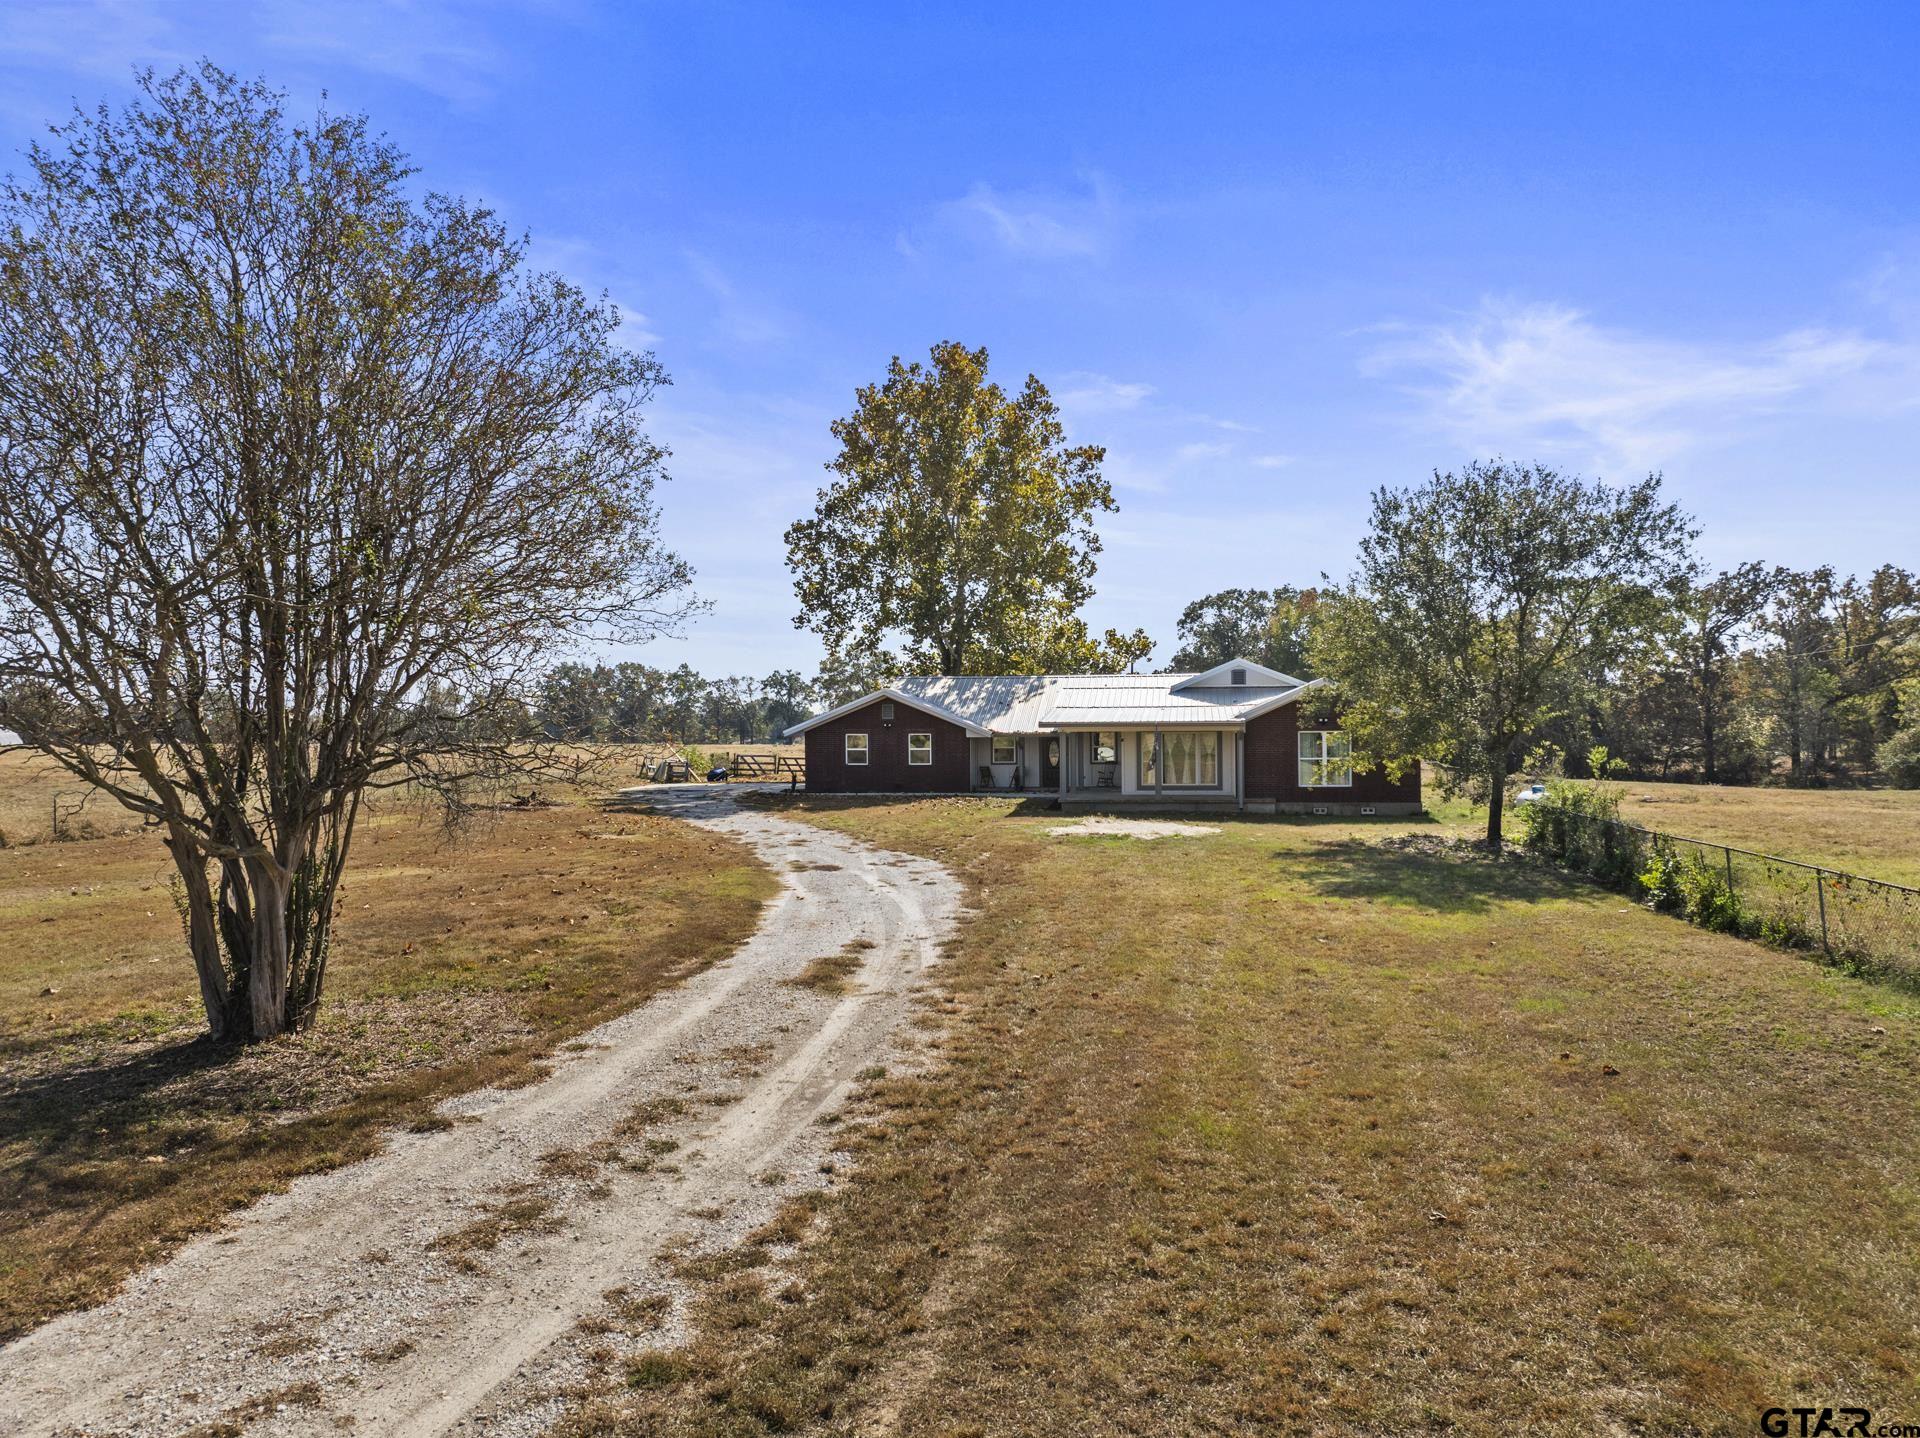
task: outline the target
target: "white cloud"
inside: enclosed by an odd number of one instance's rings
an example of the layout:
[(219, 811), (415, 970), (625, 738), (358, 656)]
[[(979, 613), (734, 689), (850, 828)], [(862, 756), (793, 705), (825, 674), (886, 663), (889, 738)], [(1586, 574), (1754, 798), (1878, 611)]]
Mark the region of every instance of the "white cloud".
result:
[(695, 278), (716, 302), (713, 318), (714, 328), (722, 349), (758, 351), (776, 347), (788, 338), (793, 326), (788, 314), (779, 306), (757, 300), (742, 293), (727, 272), (707, 256), (689, 249), (684, 257)]
[(1249, 462), (1256, 468), (1264, 470), (1276, 470), (1285, 468), (1297, 462), (1297, 457), (1289, 454), (1272, 453), (1255, 456)]
[(1002, 191), (985, 182), (976, 183), (965, 196), (939, 206), (935, 215), (943, 225), (965, 236), (1017, 256), (1038, 259), (1098, 258), (1109, 246), (1119, 210), (1110, 186), (1099, 174), (1091, 174), (1084, 194), (1046, 190)]
[[(495, 38), (490, 22), (529, 11), (545, 19), (566, 19), (570, 9), (536, 0), (337, 0), (256, 0), (188, 6), (173, 0), (7, 0), (0, 4), (0, 65), (52, 74), (127, 82), (136, 67), (151, 66), (164, 73), (206, 54), (250, 77), (260, 66), (240, 57), (258, 50), (317, 63), (322, 70), (343, 67), (400, 81), (460, 105), (484, 102), (516, 60), (512, 47)], [(305, 92), (278, 62), (266, 68), (297, 94)], [(0, 86), (0, 109), (11, 99)]]
[(392, 78), (459, 104), (476, 104), (491, 98), (499, 78), (511, 63), (511, 53), (487, 33), (484, 12), (514, 5), (462, 6), (447, 0), (404, 0), (401, 4), (376, 0), (333, 0), (318, 6), (303, 0), (273, 0), (256, 14), (262, 41), (268, 47)]
[(135, 65), (151, 64), (162, 69), (191, 61), (191, 52), (177, 39), (171, 8), (145, 0), (13, 0), (0, 7), (0, 52), (10, 64), (22, 64), (127, 82)]
[(1155, 393), (1154, 387), (1148, 383), (1122, 381), (1094, 372), (1076, 371), (1061, 376), (1054, 396), (1063, 409), (1090, 414), (1103, 414), (1134, 410)]
[(1555, 452), (1606, 466), (1658, 468), (1688, 449), (1733, 438), (1741, 427), (1766, 414), (1816, 406), (1857, 404), (1891, 374), (1914, 370), (1915, 349), (1850, 330), (1800, 329), (1745, 346), (1679, 340), (1602, 327), (1578, 310), (1554, 304), (1518, 305), (1488, 301), (1478, 312), (1451, 325), (1392, 329), (1362, 365), (1372, 375), (1410, 375), (1432, 425), (1474, 452)]

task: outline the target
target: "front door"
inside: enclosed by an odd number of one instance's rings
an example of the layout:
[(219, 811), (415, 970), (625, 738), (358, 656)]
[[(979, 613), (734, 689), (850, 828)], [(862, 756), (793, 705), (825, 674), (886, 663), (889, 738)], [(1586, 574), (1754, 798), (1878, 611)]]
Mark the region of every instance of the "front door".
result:
[(1041, 774), (1041, 788), (1050, 790), (1059, 788), (1060, 776), (1060, 738), (1056, 736), (1046, 739), (1044, 746), (1044, 757)]

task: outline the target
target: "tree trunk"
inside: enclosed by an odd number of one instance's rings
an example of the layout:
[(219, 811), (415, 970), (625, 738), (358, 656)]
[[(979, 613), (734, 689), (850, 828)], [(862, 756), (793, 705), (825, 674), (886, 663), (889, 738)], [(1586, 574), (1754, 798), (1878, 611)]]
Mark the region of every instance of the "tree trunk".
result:
[(1705, 782), (1709, 784), (1717, 783), (1716, 726), (1712, 709), (1709, 705), (1703, 710), (1702, 721), (1702, 742), (1704, 773)]
[(290, 968), (290, 951), (288, 929), (288, 902), (291, 885), (291, 872), (271, 858), (249, 858), (246, 865), (252, 901), (252, 936), (248, 991), (253, 1039), (263, 1039), (278, 1035), (287, 1028), (287, 991)]
[(1496, 858), (1501, 856), (1503, 844), (1503, 815), (1505, 795), (1504, 789), (1506, 776), (1503, 763), (1491, 763), (1491, 780), (1488, 804), (1487, 846)]
[(166, 841), (183, 883), (189, 944), (211, 1037), (218, 1042), (233, 1038), (236, 1015), (232, 1013), (225, 966), (223, 961), (214, 898), (207, 874), (206, 860), (185, 833), (175, 829)]

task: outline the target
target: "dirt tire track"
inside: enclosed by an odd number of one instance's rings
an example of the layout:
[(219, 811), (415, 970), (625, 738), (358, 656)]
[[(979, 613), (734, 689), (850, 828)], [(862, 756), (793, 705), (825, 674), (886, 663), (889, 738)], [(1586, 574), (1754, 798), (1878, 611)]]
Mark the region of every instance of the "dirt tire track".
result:
[[(451, 1099), (441, 1112), (466, 1121), (439, 1133), (393, 1135), (383, 1152), (359, 1164), (299, 1181), (134, 1279), (113, 1302), (58, 1319), (0, 1351), (0, 1434), (170, 1435), (251, 1406), (248, 1434), (337, 1433), (348, 1418), (355, 1434), (536, 1433), (558, 1407), (551, 1395), (579, 1367), (574, 1330), (614, 1288), (684, 1299), (670, 1269), (675, 1254), (731, 1245), (802, 1188), (822, 1186), (828, 1136), (816, 1120), (839, 1105), (861, 1071), (887, 1059), (913, 995), (950, 933), (963, 901), (955, 878), (934, 862), (873, 849), (842, 835), (736, 807), (727, 790), (652, 790), (654, 805), (741, 838), (773, 865), (785, 885), (735, 954), (588, 1034), (536, 1085)], [(668, 1098), (688, 1111), (648, 1131), (661, 1162), (607, 1166), (594, 1176), (555, 1177), (541, 1155), (603, 1143), (636, 1108)], [(433, 1244), (512, 1196), (547, 1199), (553, 1226), (510, 1234), (465, 1267)], [(783, 982), (856, 939), (872, 944), (846, 992), (833, 996)], [(275, 1336), (298, 1352), (261, 1354)]]

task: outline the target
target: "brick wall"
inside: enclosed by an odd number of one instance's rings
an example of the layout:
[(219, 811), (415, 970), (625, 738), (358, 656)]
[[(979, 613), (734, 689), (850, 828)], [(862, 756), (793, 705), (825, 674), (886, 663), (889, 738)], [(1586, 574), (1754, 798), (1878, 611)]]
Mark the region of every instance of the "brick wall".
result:
[[(1416, 764), (1401, 781), (1393, 781), (1384, 770), (1355, 771), (1351, 788), (1307, 788), (1299, 784), (1298, 741), (1300, 704), (1285, 704), (1248, 722), (1246, 732), (1245, 770), (1246, 796), (1250, 799), (1270, 799), (1289, 804), (1419, 804), (1421, 797), (1420, 775)], [(1308, 729), (1337, 729), (1337, 720), (1310, 721)]]
[[(966, 791), (969, 787), (969, 742), (964, 729), (900, 702), (892, 701), (893, 719), (882, 719), (882, 701), (877, 701), (810, 730), (804, 736), (806, 756), (806, 788), (813, 792)], [(930, 765), (910, 766), (907, 762), (908, 733), (931, 733), (934, 759)], [(843, 740), (848, 733), (866, 733), (869, 741), (868, 765), (847, 765)]]

